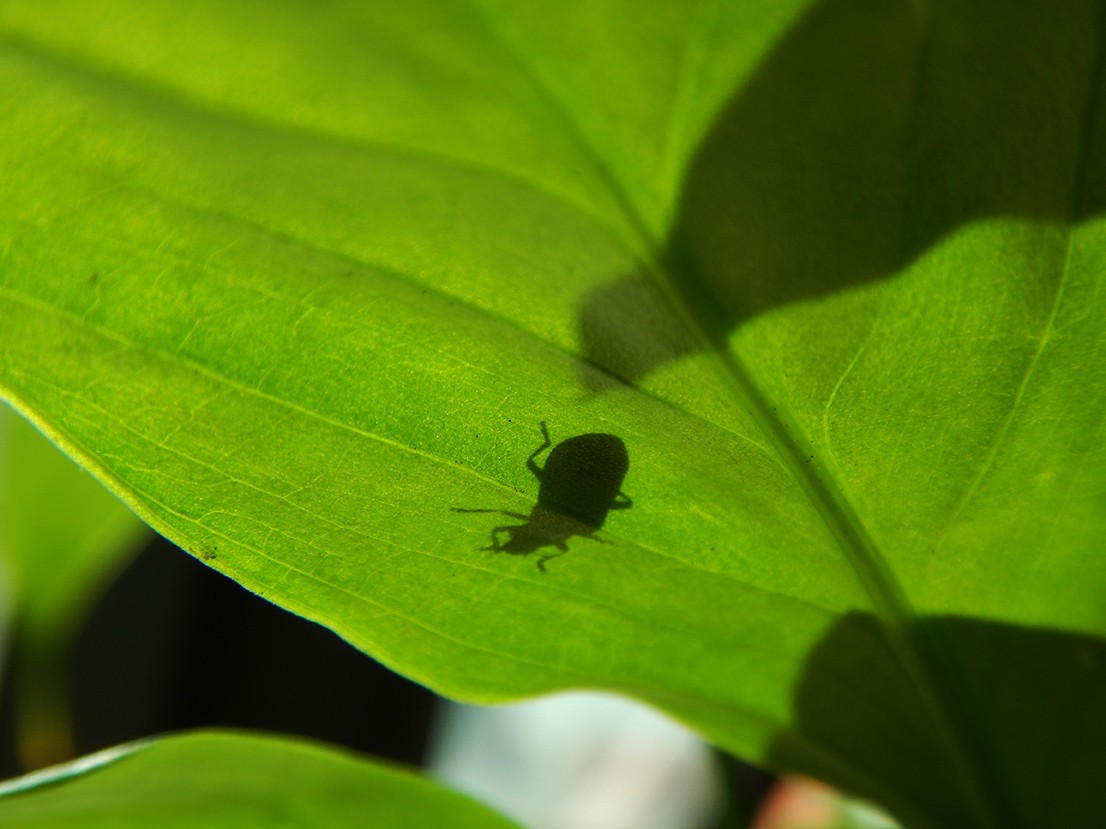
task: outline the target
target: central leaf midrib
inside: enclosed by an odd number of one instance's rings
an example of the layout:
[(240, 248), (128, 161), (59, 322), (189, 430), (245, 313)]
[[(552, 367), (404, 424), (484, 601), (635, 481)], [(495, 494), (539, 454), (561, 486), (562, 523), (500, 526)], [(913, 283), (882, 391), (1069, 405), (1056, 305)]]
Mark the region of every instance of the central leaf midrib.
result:
[[(879, 548), (849, 500), (840, 483), (813, 450), (811, 442), (782, 406), (775, 405), (753, 378), (751, 367), (730, 346), (719, 343), (691, 308), (670, 269), (660, 264), (665, 246), (649, 229), (633, 198), (540, 70), (524, 57), (535, 53), (511, 48), (503, 34), (482, 14), (488, 28), (549, 104), (555, 118), (561, 121), (567, 134), (624, 214), (625, 223), (638, 235), (641, 247), (652, 255), (645, 268), (658, 283), (672, 308), (705, 354), (709, 356), (718, 377), (737, 406), (750, 414), (819, 516), (870, 599), (878, 617), (885, 623), (888, 637), (929, 710), (954, 763), (966, 779), (966, 796), (984, 825), (995, 825), (993, 806), (976, 758), (967, 750), (957, 716), (948, 709), (955, 704), (941, 689), (926, 658), (909, 630), (917, 616)], [(713, 292), (701, 277), (691, 269), (683, 276), (713, 297)], [(681, 265), (693, 264), (685, 257)]]
[(747, 365), (732, 349), (721, 350), (686, 301), (673, 274), (662, 265), (664, 245), (650, 230), (635, 202), (610, 165), (606, 163), (593, 142), (572, 116), (571, 111), (544, 80), (542, 73), (521, 57), (524, 52), (506, 46), (504, 37), (489, 23), (489, 28), (547, 101), (584, 158), (609, 191), (611, 197), (624, 213), (624, 220), (636, 231), (642, 249), (650, 252), (652, 260), (644, 265), (657, 281), (684, 324), (705, 352), (714, 357), (716, 370), (727, 389), (738, 404), (752, 415), (781, 460), (805, 491), (858, 576), (878, 613), (887, 620), (905, 621), (915, 617), (897, 583), (889, 571), (881, 553), (843, 494), (841, 488), (826, 470), (813, 475), (813, 467), (823, 468), (815, 456), (811, 461), (810, 442), (790, 419), (785, 419), (754, 381)]
[[(716, 371), (736, 402), (750, 413), (792, 475), (801, 485), (854, 569), (880, 615), (887, 619), (904, 621), (914, 616), (898, 585), (887, 569), (882, 555), (828, 471), (818, 475), (810, 474), (813, 466), (821, 467), (816, 458), (811, 462), (810, 442), (795, 424), (784, 419), (752, 379), (748, 366), (730, 349), (722, 350), (684, 299), (673, 273), (662, 265), (664, 245), (650, 229), (635, 201), (567, 106), (537, 68), (523, 55), (533, 55), (533, 50), (512, 49), (507, 39), (474, 2), (470, 3), (502, 48), (515, 62), (550, 106), (554, 118), (562, 123), (566, 133), (624, 214), (624, 221), (635, 230), (641, 249), (649, 252), (652, 262), (643, 263), (660, 286), (683, 323), (705, 352), (714, 357)], [(700, 278), (697, 283), (709, 290)]]

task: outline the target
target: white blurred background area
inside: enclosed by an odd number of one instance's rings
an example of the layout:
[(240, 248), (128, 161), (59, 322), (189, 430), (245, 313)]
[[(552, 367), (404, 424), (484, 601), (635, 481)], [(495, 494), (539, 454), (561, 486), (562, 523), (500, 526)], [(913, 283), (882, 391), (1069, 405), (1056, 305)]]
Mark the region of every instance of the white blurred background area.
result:
[(490, 707), (450, 704), (442, 709), (427, 764), (430, 775), (492, 806), (531, 829), (697, 829), (716, 825), (722, 805), (721, 780), (711, 751), (695, 734), (649, 707), (618, 696), (593, 692), (570, 692), (512, 705)]

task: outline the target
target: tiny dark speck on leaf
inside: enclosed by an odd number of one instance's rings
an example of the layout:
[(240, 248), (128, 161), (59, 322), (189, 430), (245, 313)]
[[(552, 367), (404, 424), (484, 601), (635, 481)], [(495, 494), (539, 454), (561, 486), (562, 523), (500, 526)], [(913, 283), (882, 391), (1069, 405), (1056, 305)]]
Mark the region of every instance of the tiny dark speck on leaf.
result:
[(93, 272), (90, 276), (88, 281), (90, 285), (96, 285), (99, 279), (99, 275), (98, 272)]

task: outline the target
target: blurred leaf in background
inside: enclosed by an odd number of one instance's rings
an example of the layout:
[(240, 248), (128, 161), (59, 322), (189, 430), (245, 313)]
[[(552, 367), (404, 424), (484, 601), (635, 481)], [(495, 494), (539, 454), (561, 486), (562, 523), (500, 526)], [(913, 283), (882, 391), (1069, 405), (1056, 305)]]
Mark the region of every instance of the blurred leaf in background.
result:
[(405, 771), (306, 741), (235, 732), (203, 731), (152, 739), (108, 750), (63, 767), (7, 782), (0, 790), (0, 826), (15, 829), (115, 829), (123, 826), (156, 829), (270, 829), (274, 827), (324, 827), (331, 829), (374, 827), (404, 827), (408, 829), (519, 829), (518, 825), (461, 795)]
[(72, 752), (66, 686), (65, 661), (69, 644), (95, 599), (144, 543), (150, 530), (119, 500), (7, 406), (0, 406), (0, 556), (8, 599), (9, 665), (16, 696), (16, 722), (21, 762), (30, 769), (68, 759)]

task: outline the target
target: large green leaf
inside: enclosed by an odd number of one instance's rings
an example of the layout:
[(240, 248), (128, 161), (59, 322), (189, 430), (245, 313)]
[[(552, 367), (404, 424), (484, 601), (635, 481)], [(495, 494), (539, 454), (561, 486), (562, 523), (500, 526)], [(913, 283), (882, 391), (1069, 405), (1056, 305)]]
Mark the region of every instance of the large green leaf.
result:
[(432, 829), (518, 829), (516, 824), (461, 795), (402, 770), (368, 762), (340, 752), (300, 741), (232, 732), (205, 731), (165, 737), (108, 750), (71, 764), (7, 782), (0, 793), (0, 826), (41, 829), (49, 827), (212, 827), (336, 827), (397, 826)]
[[(669, 709), (743, 755), (820, 776), (880, 802), (919, 826), (1088, 825), (1101, 811), (1104, 656), (1106, 328), (1102, 73), (1103, 7), (1093, 0), (999, 2), (603, 2), (141, 3), (3, 4), (0, 241), (0, 388), (165, 535), (263, 596), (327, 625), (374, 656), (450, 695), (484, 701), (585, 684), (622, 690)], [(453, 508), (529, 511), (539, 490), (524, 461), (539, 445), (542, 420), (555, 440), (605, 431), (626, 442), (631, 510), (612, 511), (597, 538), (568, 537), (569, 553), (546, 562), (482, 550), (494, 525), (523, 522)]]

